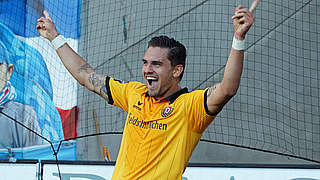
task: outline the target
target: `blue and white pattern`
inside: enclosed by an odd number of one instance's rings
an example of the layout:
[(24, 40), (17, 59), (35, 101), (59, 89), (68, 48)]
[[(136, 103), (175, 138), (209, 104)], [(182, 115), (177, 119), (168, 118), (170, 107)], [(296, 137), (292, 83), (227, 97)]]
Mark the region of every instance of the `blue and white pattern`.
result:
[(15, 91), (14, 86), (13, 88), (10, 82), (7, 82), (7, 83), (4, 87), (2, 91), (0, 91), (0, 106), (10, 101), (15, 100), (16, 96), (17, 96)]
[[(0, 42), (6, 47), (1, 49), (7, 51), (9, 58), (8, 64), (14, 64), (14, 71), (10, 79), (10, 81), (16, 92), (15, 101), (32, 106), (36, 112), (41, 130), (41, 135), (54, 143), (64, 139), (64, 135), (62, 125), (61, 118), (56, 108), (66, 110), (72, 109), (77, 104), (77, 83), (64, 67), (48, 40), (42, 38), (36, 29), (37, 19), (43, 16), (43, 10), (47, 10), (54, 22), (60, 34), (64, 36), (71, 47), (77, 52), (78, 48), (78, 40), (80, 36), (80, 24), (81, 1), (77, 0), (60, 1), (50, 0), (12, 0), (8, 1), (0, 1)], [(32, 157), (40, 159), (51, 159), (46, 157), (44, 151), (34, 156), (25, 147), (22, 153), (24, 157)], [(75, 142), (67, 154), (73, 153), (73, 156), (67, 155), (62, 159), (75, 159)], [(52, 153), (49, 154), (53, 158)], [(66, 154), (66, 152), (60, 154)]]
[(40, 53), (34, 48), (17, 38), (16, 37), (11, 30), (4, 25), (0, 23), (0, 41), (4, 44), (8, 51), (9, 57), (9, 64), (14, 64), (14, 71), (10, 79), (11, 84), (15, 88), (17, 95), (15, 101), (33, 106), (37, 114), (39, 123), (43, 136), (54, 142), (63, 139), (63, 132), (60, 117), (53, 102), (53, 95), (50, 77), (45, 63)]

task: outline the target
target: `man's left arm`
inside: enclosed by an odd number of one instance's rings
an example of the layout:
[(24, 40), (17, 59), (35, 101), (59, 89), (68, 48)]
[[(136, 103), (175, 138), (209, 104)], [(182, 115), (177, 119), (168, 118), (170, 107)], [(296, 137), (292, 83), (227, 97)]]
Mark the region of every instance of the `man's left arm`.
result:
[(250, 10), (241, 6), (241, 5), (235, 8), (235, 13), (233, 17), (232, 16), (233, 21), (234, 31), (234, 38), (232, 47), (227, 62), (225, 69), (224, 74), (222, 81), (214, 86), (209, 88), (207, 92), (207, 106), (208, 110), (211, 114), (216, 115), (221, 111), (224, 106), (236, 93), (239, 87), (243, 67), (244, 51), (244, 42), (245, 36), (248, 31), (254, 22), (253, 13), (259, 1), (260, 0), (254, 0), (250, 8)]

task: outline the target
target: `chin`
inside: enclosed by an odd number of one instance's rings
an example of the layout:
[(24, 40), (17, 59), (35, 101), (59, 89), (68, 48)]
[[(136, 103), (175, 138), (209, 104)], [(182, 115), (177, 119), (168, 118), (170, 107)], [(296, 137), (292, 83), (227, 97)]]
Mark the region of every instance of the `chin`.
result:
[(148, 93), (150, 97), (155, 97), (156, 94), (152, 91), (148, 90)]
[(155, 90), (152, 90), (148, 89), (148, 93), (150, 97), (157, 97), (159, 93)]

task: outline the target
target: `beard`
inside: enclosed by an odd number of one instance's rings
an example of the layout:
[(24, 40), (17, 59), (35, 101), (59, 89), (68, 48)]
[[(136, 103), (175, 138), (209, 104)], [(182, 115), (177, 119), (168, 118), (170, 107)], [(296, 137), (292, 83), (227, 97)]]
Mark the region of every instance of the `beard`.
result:
[(158, 81), (156, 86), (157, 86), (156, 88), (152, 89), (148, 86), (148, 93), (150, 97), (153, 97), (157, 99), (157, 97), (162, 97), (162, 99), (164, 95), (168, 92), (171, 87), (170, 83), (169, 82), (171, 82), (173, 78), (171, 77), (173, 76), (169, 76), (168, 80), (168, 83), (164, 83), (163, 87), (162, 85), (161, 87), (160, 81)]

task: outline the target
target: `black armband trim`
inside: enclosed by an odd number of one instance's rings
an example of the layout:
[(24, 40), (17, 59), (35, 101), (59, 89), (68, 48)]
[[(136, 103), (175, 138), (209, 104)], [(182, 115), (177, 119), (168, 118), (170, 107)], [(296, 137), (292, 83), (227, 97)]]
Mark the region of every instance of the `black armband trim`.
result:
[(207, 89), (204, 94), (204, 103), (205, 111), (208, 115), (212, 116), (217, 115), (215, 113), (211, 113), (208, 109), (207, 102), (207, 93), (208, 89)]
[(108, 103), (112, 105), (113, 105), (114, 102), (112, 97), (110, 87), (109, 85), (110, 77), (108, 76), (107, 75), (105, 83), (107, 92), (108, 99)]

